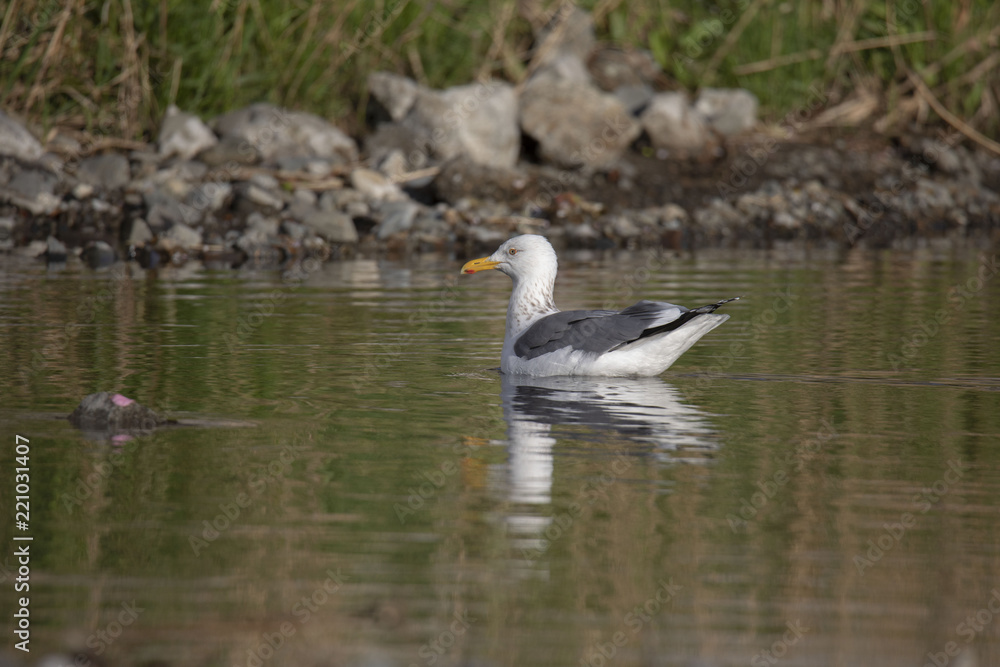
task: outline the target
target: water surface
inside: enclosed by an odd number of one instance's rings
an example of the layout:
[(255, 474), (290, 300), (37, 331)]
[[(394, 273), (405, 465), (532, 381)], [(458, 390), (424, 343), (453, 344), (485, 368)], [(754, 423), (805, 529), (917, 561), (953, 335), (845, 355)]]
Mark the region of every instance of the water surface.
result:
[[(658, 379), (518, 379), (497, 373), (509, 281), (499, 273), (457, 277), (459, 260), (434, 255), (403, 262), (356, 260), (291, 271), (212, 271), (196, 265), (147, 273), (124, 265), (98, 274), (76, 266), (54, 269), (10, 258), (0, 262), (0, 438), (4, 486), (11, 488), (15, 434), (31, 443), (31, 657), (88, 648), (108, 664), (269, 665), (842, 665), (1000, 665), (1000, 288), (991, 252), (713, 253), (670, 257), (645, 252), (563, 254), (555, 301), (564, 308), (624, 306), (646, 297), (693, 306), (740, 294), (747, 298), (724, 307), (731, 316)], [(202, 422), (126, 439), (76, 431), (63, 418), (87, 392), (117, 390), (175, 419)], [(13, 645), (12, 555), (7, 555), (0, 598), (6, 648)], [(10, 516), (0, 531), (6, 545), (18, 533)]]

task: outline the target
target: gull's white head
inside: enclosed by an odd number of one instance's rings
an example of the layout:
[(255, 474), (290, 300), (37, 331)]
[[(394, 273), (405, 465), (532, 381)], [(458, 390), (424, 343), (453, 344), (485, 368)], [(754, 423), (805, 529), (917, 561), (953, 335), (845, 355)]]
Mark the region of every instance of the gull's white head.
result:
[(554, 282), (558, 264), (556, 254), (548, 240), (543, 236), (527, 234), (515, 237), (506, 241), (490, 256), (470, 261), (462, 267), (462, 273), (470, 274), (485, 270), (495, 269), (511, 277), (516, 283), (522, 280), (542, 280), (550, 284)]

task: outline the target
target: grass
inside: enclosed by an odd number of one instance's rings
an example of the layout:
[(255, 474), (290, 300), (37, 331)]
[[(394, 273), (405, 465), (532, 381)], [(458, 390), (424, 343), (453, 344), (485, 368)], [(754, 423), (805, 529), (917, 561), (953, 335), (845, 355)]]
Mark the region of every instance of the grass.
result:
[[(203, 4), (172, 0), (8, 0), (0, 28), (0, 106), (49, 127), (60, 126), (129, 139), (153, 138), (167, 103), (208, 117), (261, 99), (318, 113), (356, 132), (362, 130), (366, 73), (380, 68), (400, 72), (437, 88), (489, 77), (522, 81), (531, 57), (534, 32), (548, 21), (561, 4), (554, 0), (441, 0), (437, 2), (410, 0), (208, 0)], [(1000, 131), (1000, 5), (988, 0), (962, 0), (952, 3), (910, 0), (816, 0), (799, 3), (777, 0), (665, 1), (594, 0), (580, 3), (594, 15), (599, 40), (626, 47), (648, 49), (678, 86), (693, 91), (703, 85), (747, 87), (760, 97), (765, 117), (778, 119), (802, 105), (808, 89), (819, 86), (831, 107), (863, 98), (868, 101), (850, 119), (890, 133), (919, 124), (949, 122), (984, 138)]]

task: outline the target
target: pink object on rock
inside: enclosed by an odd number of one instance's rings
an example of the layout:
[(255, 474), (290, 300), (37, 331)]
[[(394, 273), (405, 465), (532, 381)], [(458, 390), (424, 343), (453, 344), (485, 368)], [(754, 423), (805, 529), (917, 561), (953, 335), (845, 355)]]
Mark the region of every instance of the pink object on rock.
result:
[(123, 395), (117, 393), (112, 396), (112, 402), (116, 405), (120, 407), (125, 407), (135, 402), (134, 400), (128, 398)]

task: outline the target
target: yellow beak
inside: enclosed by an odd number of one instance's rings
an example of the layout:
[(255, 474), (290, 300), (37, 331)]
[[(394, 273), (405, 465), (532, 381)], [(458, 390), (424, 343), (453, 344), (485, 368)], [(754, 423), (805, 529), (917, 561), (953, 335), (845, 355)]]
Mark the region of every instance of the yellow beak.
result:
[(481, 271), (494, 269), (501, 263), (496, 261), (492, 261), (487, 257), (472, 260), (466, 263), (461, 269), (461, 273), (466, 274), (472, 274)]

